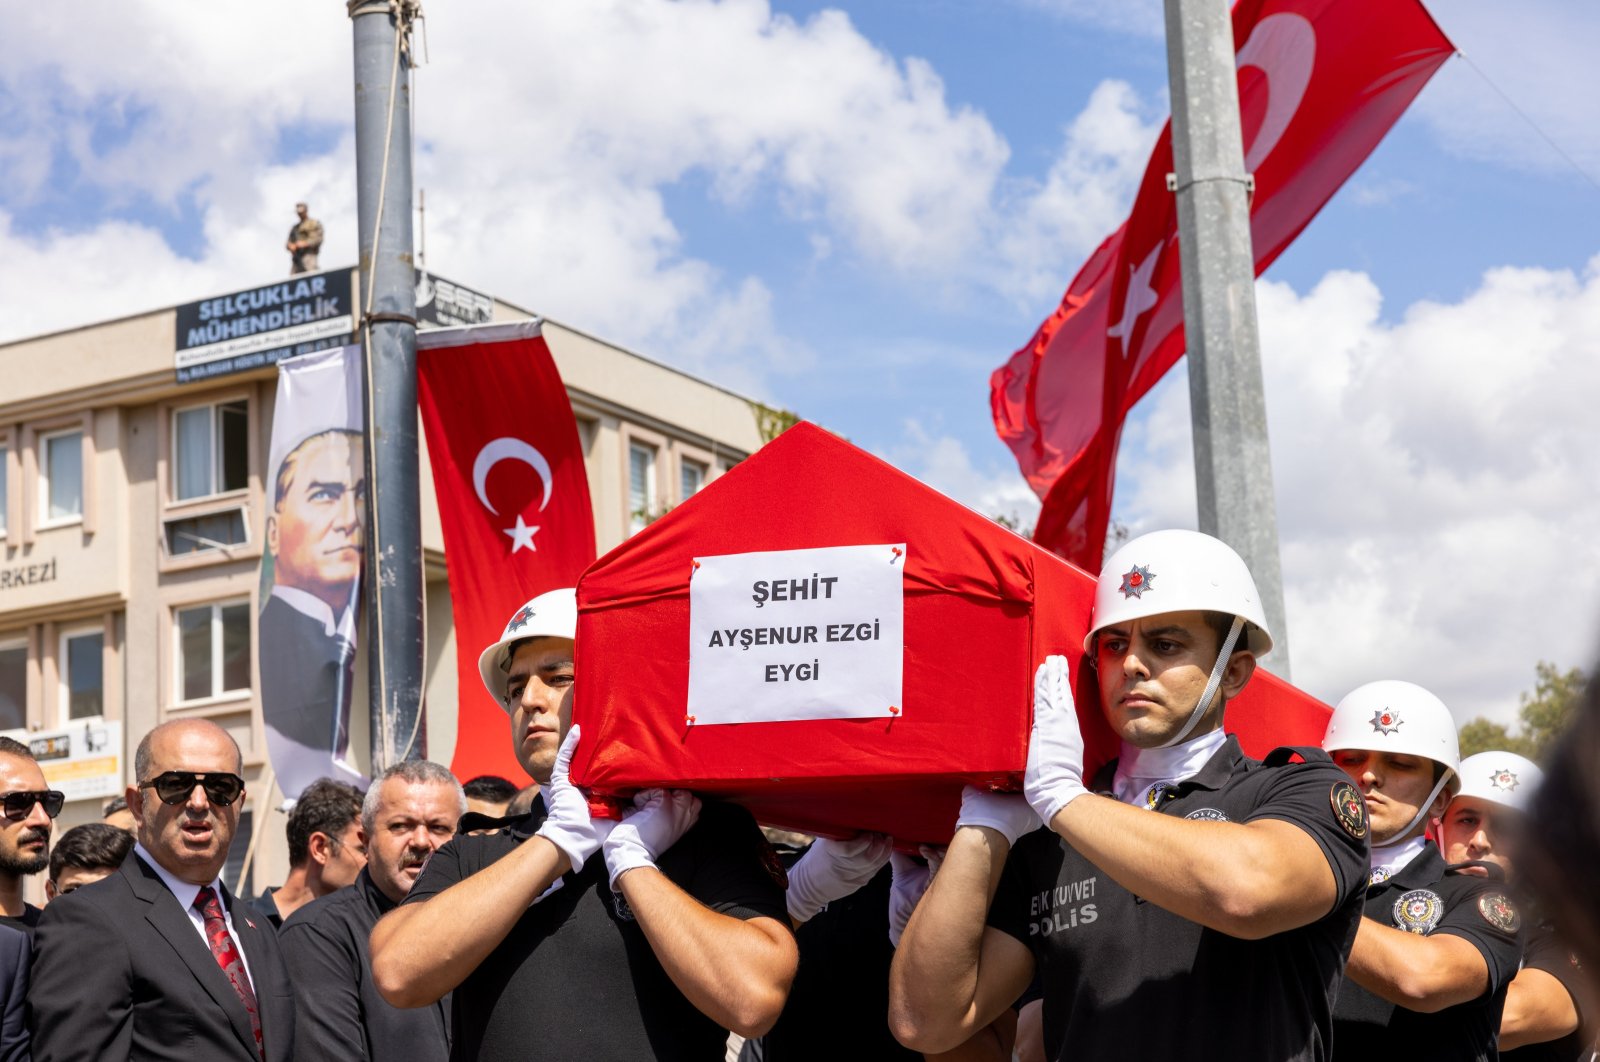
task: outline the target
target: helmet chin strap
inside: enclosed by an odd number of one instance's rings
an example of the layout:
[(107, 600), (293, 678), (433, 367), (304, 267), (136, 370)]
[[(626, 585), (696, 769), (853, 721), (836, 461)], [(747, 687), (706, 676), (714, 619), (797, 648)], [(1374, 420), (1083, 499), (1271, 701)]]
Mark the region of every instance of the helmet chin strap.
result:
[(1235, 616), (1230, 629), (1223, 643), (1204, 690), (1185, 725), (1174, 737), (1155, 747), (1170, 748), (1187, 740), (1219, 692), (1223, 674), (1245, 624), (1243, 617)]
[(1442, 772), (1441, 777), (1420, 807), (1413, 818), (1391, 843), (1398, 843), (1406, 839), (1418, 825), (1424, 820), (1438, 795), (1456, 773), (1448, 768)]

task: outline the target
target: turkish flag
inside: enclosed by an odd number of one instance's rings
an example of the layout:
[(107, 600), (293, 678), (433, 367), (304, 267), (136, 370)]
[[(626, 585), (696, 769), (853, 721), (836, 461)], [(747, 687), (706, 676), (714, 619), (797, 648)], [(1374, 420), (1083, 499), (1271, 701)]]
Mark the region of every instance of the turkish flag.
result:
[[(1015, 454), (1022, 472), (1044, 502), (1034, 539), (1091, 572), (1099, 571), (1110, 510), (1119, 437), (1127, 413), (1184, 352), (1176, 203), (1165, 182), (1173, 169), (1170, 122), (1157, 141), (1128, 220), (1089, 257), (1056, 310), (991, 379), (991, 405), (997, 432)], [(1251, 214), (1256, 274), (1272, 263), (1366, 158), (1454, 48), (1417, 0), (1239, 0), (1232, 11), (1246, 166), (1256, 179)]]
[(548, 590), (573, 586), (596, 555), (593, 517), (582, 450), (569, 398), (536, 321), (422, 332), (418, 337), (419, 404), (442, 522), (457, 650), (458, 730), (451, 770), (462, 780), (488, 773), (518, 780), (526, 775), (515, 756), (505, 709), (482, 687), (476, 662), (482, 649), (499, 638), (510, 616), (529, 599)]

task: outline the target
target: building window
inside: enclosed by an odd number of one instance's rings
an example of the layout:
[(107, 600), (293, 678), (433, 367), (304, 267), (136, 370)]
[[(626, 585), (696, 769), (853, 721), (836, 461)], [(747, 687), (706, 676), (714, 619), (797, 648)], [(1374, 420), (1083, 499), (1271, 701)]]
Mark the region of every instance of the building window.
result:
[(248, 482), (248, 404), (243, 398), (233, 401), (180, 409), (173, 412), (171, 456), (173, 499), (182, 501), (246, 489)]
[(8, 506), (8, 464), (9, 450), (7, 446), (0, 445), (0, 537), (4, 536), (7, 530)]
[(103, 670), (104, 628), (62, 633), (59, 663), (62, 682), (62, 705), (65, 718), (71, 720), (102, 716), (104, 703)]
[(229, 693), (250, 691), (252, 659), (249, 606), (248, 600), (183, 608), (175, 611), (176, 643), (176, 700), (191, 701), (219, 697)]
[(705, 464), (684, 458), (680, 463), (680, 500), (685, 500), (697, 493), (705, 484), (708, 470)]
[(81, 429), (45, 435), (41, 437), (41, 505), (47, 522), (64, 522), (83, 517), (83, 433)]
[(248, 538), (244, 509), (235, 508), (193, 517), (176, 518), (164, 521), (167, 554), (173, 557), (215, 549), (227, 550), (246, 543)]
[(25, 727), (27, 719), (26, 706), (26, 685), (28, 656), (27, 643), (22, 641), (0, 643), (0, 730), (18, 729)]
[(649, 524), (656, 515), (656, 451), (654, 447), (636, 442), (629, 445), (629, 487), (630, 531), (636, 532)]

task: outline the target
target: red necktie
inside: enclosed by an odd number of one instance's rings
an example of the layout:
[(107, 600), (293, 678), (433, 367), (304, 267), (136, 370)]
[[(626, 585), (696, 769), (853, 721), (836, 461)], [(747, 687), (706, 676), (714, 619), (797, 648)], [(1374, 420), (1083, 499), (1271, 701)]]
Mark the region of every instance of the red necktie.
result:
[(239, 951), (228, 930), (219, 898), (209, 885), (200, 889), (192, 905), (203, 914), (206, 937), (216, 962), (238, 995), (248, 1013), (258, 1052), (264, 1058), (261, 1027), (256, 997)]

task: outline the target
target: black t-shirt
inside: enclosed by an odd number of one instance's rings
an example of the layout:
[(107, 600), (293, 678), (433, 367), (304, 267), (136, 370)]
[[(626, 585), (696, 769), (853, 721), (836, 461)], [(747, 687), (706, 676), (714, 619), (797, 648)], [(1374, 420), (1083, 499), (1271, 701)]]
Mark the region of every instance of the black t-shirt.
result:
[(8, 925), (21, 930), (26, 933), (31, 941), (42, 912), (40, 908), (25, 903), (23, 915), (17, 916), (10, 916), (0, 915), (0, 924)]
[[(1355, 933), (1368, 870), (1367, 822), (1364, 805), (1344, 773), (1319, 749), (1279, 749), (1263, 763), (1247, 758), (1231, 736), (1198, 775), (1166, 792), (1156, 812), (1193, 819), (1245, 823), (1273, 818), (1295, 824), (1318, 842), (1334, 876), (1337, 898), (1328, 914), (1309, 924), (1252, 942), (1209, 929), (1133, 895), (1047, 828), (1021, 838), (1007, 859), (988, 923), (1029, 946), (1042, 973), (1044, 1041), (1048, 1058), (1078, 1061), (1163, 1059), (1274, 1062), (1328, 1058), (1333, 1000)], [(1291, 750), (1308, 762), (1289, 763)]]
[(894, 1039), (887, 1022), (889, 969), (895, 951), (888, 938), (888, 904), (892, 870), (885, 865), (871, 881), (851, 895), (831, 902), (796, 931), (800, 963), (784, 1010), (773, 1028), (744, 1056), (770, 1062), (814, 1062), (827, 1059), (920, 1060), (923, 1055), (908, 1051)]
[(1529, 933), (1522, 968), (1539, 970), (1552, 976), (1566, 989), (1579, 1016), (1579, 1028), (1562, 1038), (1500, 1052), (1501, 1062), (1578, 1062), (1590, 1058), (1590, 1049), (1582, 1037), (1583, 1016), (1581, 1009), (1583, 971), (1578, 959), (1556, 932), (1553, 926), (1547, 923), (1540, 925)]
[(380, 917), (395, 906), (373, 881), (364, 867), (354, 883), (302, 906), (285, 921), (279, 932), (280, 947), (293, 985), (296, 1008), (294, 1062), (385, 1062), (396, 1058), (412, 1062), (443, 1062), (449, 1056), (449, 996), (429, 1006), (403, 1009), (392, 1006), (379, 993), (372, 976), (368, 938)]
[[(565, 874), (558, 889), (529, 908), (498, 947), (453, 991), (451, 1059), (530, 1062), (542, 1059), (633, 1062), (644, 1059), (721, 1061), (728, 1033), (696, 1009), (670, 981), (620, 893), (612, 893), (602, 854), (589, 857), (581, 874)], [(739, 918), (771, 917), (787, 925), (781, 867), (749, 813), (734, 805), (706, 800), (696, 825), (657, 861), (662, 874), (711, 910)], [(535, 832), (542, 818), (530, 815), (508, 829), (488, 835), (458, 836), (435, 852), (404, 902), (425, 901), (504, 857)]]
[(1365, 915), (1382, 925), (1425, 935), (1448, 934), (1465, 938), (1482, 953), (1488, 968), (1488, 990), (1479, 998), (1429, 1014), (1398, 1007), (1348, 980), (1341, 987), (1335, 1013), (1336, 1059), (1369, 1062), (1376, 1057), (1404, 1058), (1407, 1062), (1467, 1062), (1497, 1058), (1496, 1041), (1507, 987), (1517, 972), (1522, 954), (1521, 915), (1507, 893), (1504, 881), (1456, 872), (1447, 867), (1437, 849), (1430, 841), (1422, 853), (1391, 877), (1366, 889)]

